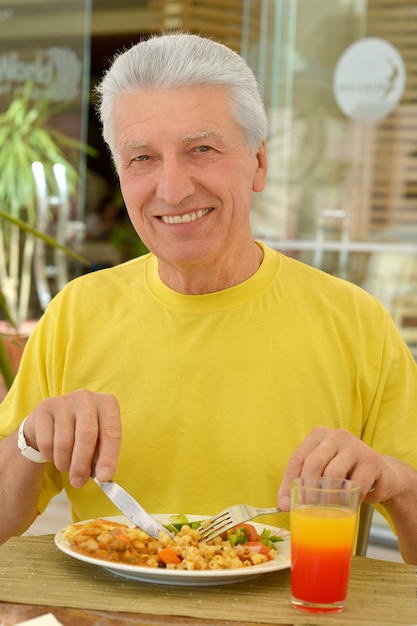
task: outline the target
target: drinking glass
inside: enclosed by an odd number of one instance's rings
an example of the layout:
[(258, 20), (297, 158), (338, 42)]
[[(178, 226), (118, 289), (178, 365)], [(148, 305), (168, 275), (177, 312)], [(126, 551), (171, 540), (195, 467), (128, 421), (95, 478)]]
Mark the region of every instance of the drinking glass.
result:
[(299, 478), (292, 481), (291, 490), (291, 571), (292, 605), (299, 610), (311, 612), (340, 612), (344, 610), (347, 593), (351, 562), (357, 530), (358, 510), (360, 490), (359, 485), (349, 480), (324, 476), (315, 478)]

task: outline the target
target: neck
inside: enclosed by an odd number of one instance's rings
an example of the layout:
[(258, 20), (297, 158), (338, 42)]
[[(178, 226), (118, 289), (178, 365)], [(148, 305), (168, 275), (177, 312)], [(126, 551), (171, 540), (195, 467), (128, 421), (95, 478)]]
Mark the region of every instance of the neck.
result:
[(166, 285), (177, 292), (189, 295), (202, 295), (227, 289), (245, 281), (256, 272), (262, 263), (263, 249), (252, 241), (245, 253), (241, 253), (236, 257), (228, 254), (217, 262), (209, 261), (202, 261), (190, 264), (185, 267), (171, 266), (159, 259), (158, 264), (159, 276)]

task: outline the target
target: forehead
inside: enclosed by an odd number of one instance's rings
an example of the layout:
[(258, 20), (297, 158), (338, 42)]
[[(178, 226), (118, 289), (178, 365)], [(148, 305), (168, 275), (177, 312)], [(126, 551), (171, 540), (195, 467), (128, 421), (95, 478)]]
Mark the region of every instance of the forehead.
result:
[(168, 132), (189, 138), (206, 136), (212, 133), (222, 135), (236, 132), (239, 127), (233, 116), (229, 92), (225, 86), (193, 86), (187, 87), (140, 91), (130, 91), (123, 94), (116, 100), (114, 111), (114, 122), (115, 132), (119, 145), (125, 141), (127, 136), (134, 134)]

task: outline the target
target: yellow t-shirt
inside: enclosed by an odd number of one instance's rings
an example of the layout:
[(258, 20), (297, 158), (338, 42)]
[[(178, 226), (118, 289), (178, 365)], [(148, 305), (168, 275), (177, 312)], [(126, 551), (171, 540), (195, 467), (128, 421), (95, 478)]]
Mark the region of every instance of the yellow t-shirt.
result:
[[(83, 276), (68, 284), (49, 306), (28, 343), (15, 384), (0, 408), (0, 437), (8, 435), (43, 397), (60, 395), (81, 388), (115, 394), (120, 402), (122, 421), (122, 449), (115, 478), (152, 513), (211, 514), (233, 503), (244, 502), (259, 506), (275, 506), (280, 481), (291, 453), (316, 425), (345, 428), (382, 453), (392, 454), (417, 468), (417, 367), (386, 311), (372, 296), (355, 286), (265, 248), (264, 260), (257, 273), (240, 285), (213, 294), (189, 296), (174, 292), (159, 280), (155, 256), (148, 255), (119, 266)], [(41, 512), (54, 494), (65, 487), (76, 520), (117, 513), (93, 481), (78, 491), (69, 486), (68, 477), (49, 464), (39, 505)], [(263, 521), (288, 526), (288, 516), (280, 515)]]

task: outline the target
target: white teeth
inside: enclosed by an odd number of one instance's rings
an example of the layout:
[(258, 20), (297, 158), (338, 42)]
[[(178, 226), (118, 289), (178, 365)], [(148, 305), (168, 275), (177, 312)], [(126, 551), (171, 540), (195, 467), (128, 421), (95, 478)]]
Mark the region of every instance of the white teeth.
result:
[(161, 216), (162, 221), (167, 224), (174, 224), (187, 223), (198, 220), (205, 215), (212, 209), (207, 208), (206, 209), (191, 213), (180, 216), (181, 215), (169, 216)]

